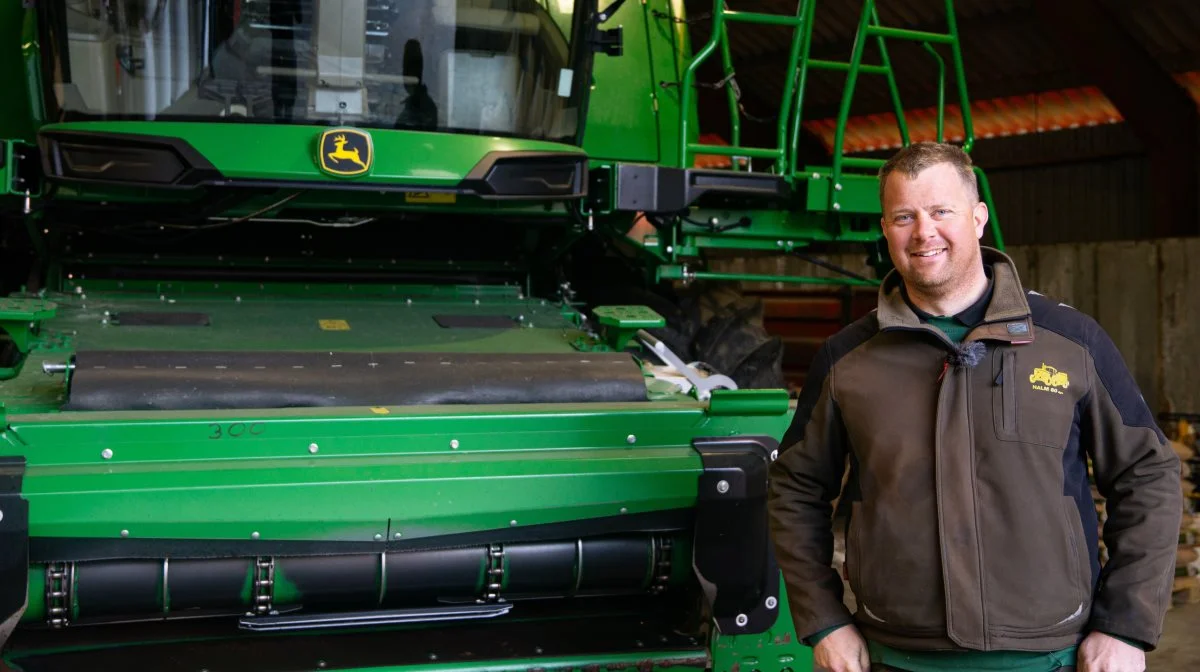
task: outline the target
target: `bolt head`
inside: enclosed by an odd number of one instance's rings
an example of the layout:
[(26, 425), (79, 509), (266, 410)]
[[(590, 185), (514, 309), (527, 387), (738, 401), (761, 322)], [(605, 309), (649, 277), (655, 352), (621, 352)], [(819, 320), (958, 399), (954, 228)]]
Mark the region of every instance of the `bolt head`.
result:
[(766, 599), (765, 604), (768, 609), (773, 609), (777, 607), (778, 601), (774, 596), (771, 596)]
[(450, 443), (450, 447), (453, 449), (458, 449), (460, 445), (459, 441), (457, 439), (453, 439)]
[(374, 540), (379, 541), (383, 540), (383, 535), (377, 532), (374, 536)]
[(403, 533), (397, 532), (393, 535), (393, 539), (397, 540), (401, 539)]
[(253, 531), (255, 532), (252, 532), (251, 537), (253, 539), (259, 539), (261, 534), (257, 531)]
[(842, 208), (841, 207), (840, 203), (834, 203), (833, 205), (833, 209), (835, 210), (839, 210)]
[(626, 439), (627, 443), (631, 445), (636, 443), (637, 437), (633, 434), (629, 434)]
[(316, 454), (319, 450), (319, 446), (315, 443), (311, 443), (308, 448), (309, 452), (312, 454)]
[(748, 616), (745, 614), (738, 614), (735, 619), (736, 624), (740, 627), (745, 627), (748, 623)]
[(103, 459), (107, 460), (112, 458), (114, 453), (110, 448), (103, 449), (101, 454)]
[(124, 529), (120, 531), (120, 536), (124, 538), (128, 537), (130, 532), (126, 529)]
[(517, 524), (517, 519), (516, 521), (515, 519), (510, 521), (510, 526), (516, 526)]
[(729, 482), (725, 480), (720, 480), (717, 484), (716, 488), (719, 493), (724, 494), (728, 492), (730, 488)]
[(628, 511), (627, 507), (622, 507), (621, 506), (620, 513), (624, 514), (628, 512)]

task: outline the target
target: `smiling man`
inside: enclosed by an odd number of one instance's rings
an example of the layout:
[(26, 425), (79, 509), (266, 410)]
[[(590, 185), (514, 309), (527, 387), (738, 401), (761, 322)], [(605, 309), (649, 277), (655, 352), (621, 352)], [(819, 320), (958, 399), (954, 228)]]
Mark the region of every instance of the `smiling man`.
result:
[[(1178, 462), (1113, 343), (1093, 319), (1023, 288), (1010, 258), (979, 243), (988, 219), (968, 156), (952, 144), (918, 143), (903, 149), (881, 169), (882, 227), (895, 268), (881, 284), (877, 310), (829, 339), (815, 359), (772, 472), (769, 507), (777, 557), (783, 571), (798, 636), (813, 647), (817, 669), (838, 672), (989, 670), (1020, 672), (1142, 672), (1146, 652), (1157, 645), (1170, 596), (1182, 504)], [(831, 502), (841, 494), (851, 507), (842, 577), (832, 566)], [(1103, 568), (1099, 563), (1096, 515), (1089, 484), (1089, 459), (1097, 488), (1108, 502), (1104, 538), (1111, 556)], [(843, 605), (843, 575), (849, 582), (858, 606), (854, 615)]]

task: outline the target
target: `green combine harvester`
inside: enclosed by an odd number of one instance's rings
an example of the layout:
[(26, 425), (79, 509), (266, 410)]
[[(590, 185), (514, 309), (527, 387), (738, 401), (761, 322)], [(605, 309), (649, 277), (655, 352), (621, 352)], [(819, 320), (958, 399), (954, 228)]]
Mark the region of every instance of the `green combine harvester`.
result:
[[(796, 637), (765, 526), (766, 473), (794, 409), (780, 372), (780, 347), (721, 286), (756, 279), (867, 285), (872, 278), (778, 278), (720, 273), (706, 263), (719, 255), (857, 249), (887, 269), (878, 229), (877, 160), (800, 155), (806, 74), (819, 67), (847, 73), (839, 147), (857, 77), (882, 74), (897, 89), (885, 49), (869, 60), (865, 45), (905, 39), (947, 52), (966, 103), (952, 6), (944, 35), (883, 27), (867, 0), (849, 62), (810, 59), (815, 0), (801, 1), (793, 16), (737, 12), (714, 0), (711, 17), (688, 17), (677, 0), (11, 0), (0, 9), (0, 493), (0, 670), (300, 671), (305, 670), (811, 670), (811, 653)], [(738, 107), (727, 34), (734, 23), (781, 25), (792, 37), (775, 147), (743, 147), (737, 122), (728, 147), (700, 144), (697, 93), (702, 62), (722, 70), (732, 111)], [(730, 156), (729, 168), (696, 169), (696, 155)]]

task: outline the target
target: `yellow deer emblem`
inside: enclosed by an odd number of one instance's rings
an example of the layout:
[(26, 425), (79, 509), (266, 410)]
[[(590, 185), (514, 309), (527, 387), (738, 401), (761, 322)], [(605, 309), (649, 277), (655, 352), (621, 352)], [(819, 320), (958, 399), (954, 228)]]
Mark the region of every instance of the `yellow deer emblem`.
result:
[(328, 157), (332, 160), (336, 162), (343, 159), (347, 159), (358, 165), (365, 170), (367, 166), (361, 159), (357, 148), (348, 150), (344, 148), (347, 143), (346, 135), (338, 135), (333, 139), (337, 149), (328, 153)]
[(334, 129), (325, 132), (322, 136), (320, 144), (321, 151), (320, 160), (321, 168), (328, 173), (344, 176), (360, 175), (368, 171), (372, 160), (372, 151), (370, 138), (365, 132), (355, 129)]

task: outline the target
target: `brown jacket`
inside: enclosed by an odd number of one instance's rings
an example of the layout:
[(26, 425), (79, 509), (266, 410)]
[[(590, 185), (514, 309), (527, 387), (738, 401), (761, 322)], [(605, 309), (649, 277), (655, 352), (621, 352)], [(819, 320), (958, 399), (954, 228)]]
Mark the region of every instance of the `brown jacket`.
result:
[[(1056, 650), (1074, 645), (1088, 630), (1098, 630), (1156, 646), (1170, 597), (1182, 507), (1179, 464), (1111, 340), (1090, 317), (1022, 288), (1010, 258), (984, 247), (984, 263), (990, 267), (994, 287), (983, 320), (956, 346), (934, 327), (922, 323), (903, 297), (895, 271), (881, 285), (877, 310), (828, 340), (815, 361), (771, 476), (769, 511), (777, 558), (784, 575), (798, 637), (805, 639), (832, 626), (854, 622), (866, 637), (895, 647), (915, 649)], [(842, 581), (832, 565), (831, 502), (838, 496), (847, 459), (851, 469), (845, 497), (851, 502), (845, 568), (859, 608), (853, 618), (842, 602)], [(1088, 458), (1100, 493), (1108, 500), (1104, 539), (1111, 557), (1102, 570), (1098, 558), (1098, 522), (1089, 485)]]

